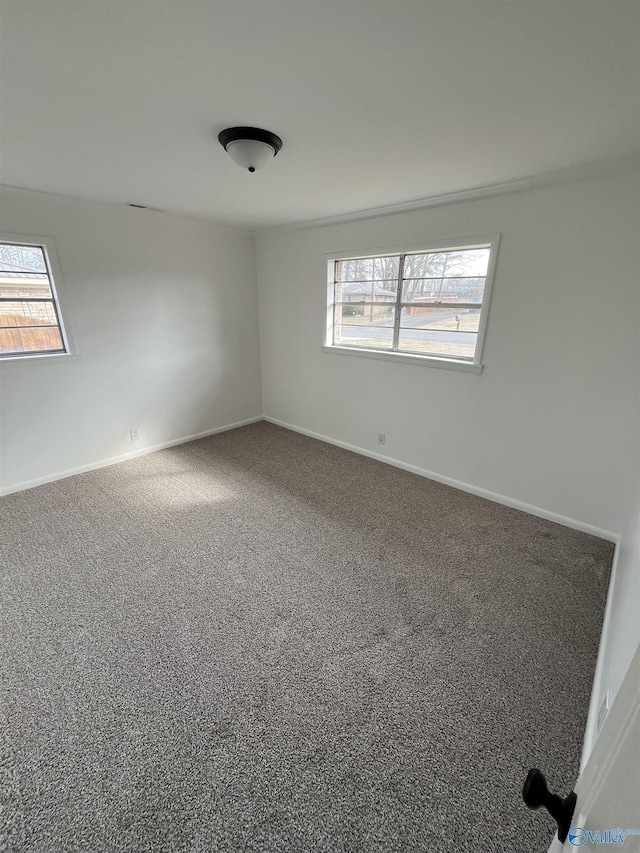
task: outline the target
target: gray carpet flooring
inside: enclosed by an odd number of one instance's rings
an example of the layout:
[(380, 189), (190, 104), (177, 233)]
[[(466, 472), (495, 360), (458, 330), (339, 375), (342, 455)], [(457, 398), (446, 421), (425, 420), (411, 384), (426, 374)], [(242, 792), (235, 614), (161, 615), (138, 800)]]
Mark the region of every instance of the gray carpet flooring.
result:
[(520, 798), (528, 767), (540, 766), (553, 788), (567, 794), (576, 776), (612, 554), (611, 544), (271, 425), (260, 423), (1, 499), (2, 617), (1, 851), (159, 853), (176, 851), (399, 851), (546, 851), (555, 827), (546, 813), (528, 812)]

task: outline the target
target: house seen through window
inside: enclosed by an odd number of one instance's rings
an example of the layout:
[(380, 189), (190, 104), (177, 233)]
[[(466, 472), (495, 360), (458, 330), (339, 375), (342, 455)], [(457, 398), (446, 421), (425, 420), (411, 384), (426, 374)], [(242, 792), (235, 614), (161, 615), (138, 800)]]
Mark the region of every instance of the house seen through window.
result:
[(68, 352), (49, 257), (45, 245), (0, 241), (0, 358), (61, 353)]
[(497, 238), (471, 245), (444, 245), (435, 249), (403, 253), (330, 259), (329, 264), (329, 310), (326, 343), (328, 347), (406, 355), (474, 364), (479, 362), (490, 288), (490, 274)]

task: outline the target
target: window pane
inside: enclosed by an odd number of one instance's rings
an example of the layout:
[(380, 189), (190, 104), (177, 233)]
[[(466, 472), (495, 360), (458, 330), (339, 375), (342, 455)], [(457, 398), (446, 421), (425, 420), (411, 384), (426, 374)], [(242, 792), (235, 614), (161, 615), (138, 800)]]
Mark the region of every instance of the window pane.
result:
[(351, 313), (343, 315), (343, 310), (352, 311), (352, 306), (340, 305), (335, 308), (334, 342), (338, 345), (371, 348), (380, 348), (391, 349), (393, 339), (394, 309), (388, 310), (386, 305), (353, 306), (358, 309), (362, 308), (363, 313), (355, 315)]
[(398, 254), (389, 257), (373, 258), (354, 258), (343, 261), (335, 261), (335, 273), (336, 281), (371, 281), (375, 279), (382, 281), (397, 279), (400, 259)]
[(442, 278), (434, 278), (430, 279), (403, 279), (403, 291), (402, 298), (404, 302), (429, 298), (433, 299), (439, 296), (442, 289)]
[(470, 308), (458, 309), (454, 304), (450, 307), (434, 308), (424, 307), (416, 305), (402, 307), (401, 327), (408, 329), (412, 328), (451, 331), (478, 332), (480, 316), (480, 309)]
[(359, 259), (353, 259), (335, 262), (335, 277), (336, 281), (352, 281), (371, 280), (374, 278), (373, 265), (373, 259), (369, 258), (363, 258)]
[(490, 250), (489, 248), (481, 248), (479, 249), (473, 249), (448, 252), (445, 274), (448, 277), (485, 277), (487, 273)]
[(344, 303), (335, 306), (335, 315), (334, 320), (335, 324), (356, 325), (360, 326), (367, 325), (387, 326), (388, 325), (393, 326), (395, 309), (394, 306), (386, 303), (368, 303), (364, 304), (348, 303)]
[(472, 359), (474, 355), (477, 339), (477, 334), (452, 331), (448, 332), (408, 328), (400, 328), (399, 349), (406, 352), (420, 353), (446, 357)]
[(447, 260), (447, 252), (434, 252), (430, 253), (410, 254), (405, 257), (404, 272), (404, 277), (409, 278), (435, 277), (440, 278), (444, 273)]
[(403, 293), (402, 302), (455, 303), (472, 303), (480, 305), (483, 297), (485, 278), (442, 278), (440, 279), (404, 279), (403, 284)]
[(0, 243), (0, 271), (31, 272), (37, 272), (46, 273), (47, 269), (42, 248), (38, 246), (25, 246), (13, 244)]
[(335, 344), (337, 345), (349, 347), (349, 346), (368, 349), (391, 349), (393, 338), (393, 329), (386, 327), (375, 327), (371, 326), (364, 329), (351, 326), (342, 326), (340, 335), (336, 335)]
[(0, 302), (0, 327), (51, 325), (57, 325), (57, 320), (53, 303), (49, 302), (26, 302)]
[(38, 274), (32, 273), (20, 274), (0, 271), (0, 297), (5, 298), (52, 298), (52, 294), (48, 276), (45, 274)]
[(64, 351), (63, 343), (58, 327), (33, 328), (15, 327), (10, 329), (0, 328), (0, 353), (21, 353), (47, 351)]
[(335, 289), (335, 302), (357, 302), (385, 301), (395, 302), (397, 291), (397, 281), (371, 281), (353, 282), (336, 282)]
[(400, 256), (391, 256), (389, 257), (382, 257), (374, 258), (374, 276), (377, 280), (390, 281), (397, 281), (399, 273), (399, 266)]

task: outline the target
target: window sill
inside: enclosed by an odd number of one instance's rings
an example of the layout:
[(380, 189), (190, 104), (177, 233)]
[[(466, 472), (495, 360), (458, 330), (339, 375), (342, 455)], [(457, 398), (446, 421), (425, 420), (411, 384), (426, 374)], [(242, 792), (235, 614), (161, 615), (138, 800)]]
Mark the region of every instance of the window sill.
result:
[(321, 349), (325, 353), (377, 359), (391, 362), (447, 369), (477, 374), (481, 374), (483, 369), (482, 364), (473, 364), (469, 362), (426, 356), (413, 355), (404, 353), (390, 352), (323, 345)]
[(4, 368), (10, 368), (28, 366), (39, 366), (55, 364), (60, 364), (81, 361), (81, 356), (77, 353), (45, 353), (36, 355), (19, 355), (5, 356), (0, 359), (0, 370)]

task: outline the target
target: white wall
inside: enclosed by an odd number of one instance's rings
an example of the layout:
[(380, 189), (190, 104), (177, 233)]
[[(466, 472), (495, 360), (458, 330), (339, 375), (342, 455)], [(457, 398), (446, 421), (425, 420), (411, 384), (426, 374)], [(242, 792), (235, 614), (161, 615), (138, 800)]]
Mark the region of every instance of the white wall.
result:
[(582, 756), (582, 767), (586, 763), (599, 732), (598, 714), (607, 692), (610, 692), (611, 706), (615, 700), (636, 651), (640, 645), (640, 621), (638, 614), (640, 607), (640, 501), (639, 497), (617, 544), (601, 639)]
[[(630, 172), (513, 194), (328, 226), (263, 232), (256, 235), (265, 416), (375, 454), (377, 432), (387, 433), (385, 452), (392, 460), (598, 532), (619, 534), (637, 495), (639, 414), (638, 248), (639, 202), (637, 173)], [(0, 230), (55, 238), (80, 359), (0, 366), (0, 487), (5, 490), (64, 471), (256, 417), (262, 413), (253, 236), (118, 207), (5, 189), (0, 196)], [(321, 353), (325, 290), (324, 253), (495, 232), (502, 234), (481, 375)], [(145, 433), (139, 444), (131, 444), (127, 431), (138, 425)]]
[[(375, 454), (377, 432), (386, 432), (385, 454), (396, 461), (540, 512), (600, 533), (618, 534), (635, 500), (639, 466), (639, 340), (638, 235), (640, 220), (637, 172), (627, 172), (522, 192), (364, 220), (299, 229), (280, 229), (256, 234), (265, 416), (281, 422)], [(412, 244), (444, 238), (490, 234), (502, 232), (485, 345), (482, 375), (323, 353), (321, 347), (325, 310), (325, 253)]]
[[(262, 411), (255, 264), (252, 233), (224, 230), (132, 209), (5, 189), (0, 196), (0, 231), (54, 238), (67, 299), (66, 319), (71, 323), (79, 351), (78, 359), (49, 359), (0, 365), (0, 486), (4, 490), (138, 450), (260, 416)], [(133, 445), (129, 428), (140, 427), (145, 435)]]

